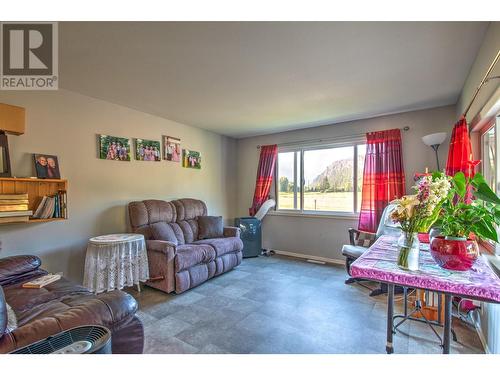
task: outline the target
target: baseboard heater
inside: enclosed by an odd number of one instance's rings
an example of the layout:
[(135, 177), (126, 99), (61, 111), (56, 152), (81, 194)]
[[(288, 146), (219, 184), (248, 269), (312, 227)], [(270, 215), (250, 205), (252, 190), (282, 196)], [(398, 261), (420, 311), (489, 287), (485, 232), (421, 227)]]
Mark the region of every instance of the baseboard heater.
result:
[(326, 262), (312, 259), (306, 259), (307, 262), (317, 264), (326, 265)]

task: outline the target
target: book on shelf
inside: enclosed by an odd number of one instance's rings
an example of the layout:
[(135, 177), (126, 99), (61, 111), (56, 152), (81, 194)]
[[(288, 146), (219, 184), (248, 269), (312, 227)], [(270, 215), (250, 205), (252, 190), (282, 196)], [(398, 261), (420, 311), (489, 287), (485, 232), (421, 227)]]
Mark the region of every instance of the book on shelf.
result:
[(0, 218), (9, 217), (29, 216), (30, 216), (34, 213), (30, 210), (24, 210), (22, 211), (16, 211), (4, 212), (0, 212)]
[(55, 198), (53, 197), (48, 197), (46, 203), (40, 216), (40, 218), (51, 218), (53, 215), (55, 204)]
[(16, 204), (14, 205), (0, 205), (0, 212), (13, 211), (19, 211), (28, 210), (28, 204)]
[(33, 280), (32, 280), (21, 285), (24, 288), (39, 289), (43, 287), (60, 279), (62, 275), (58, 274), (48, 274)]
[(49, 196), (43, 196), (34, 213), (33, 216), (34, 219), (65, 218), (67, 218), (66, 213), (66, 192), (61, 190), (56, 194)]
[(24, 215), (22, 216), (16, 216), (4, 217), (0, 217), (0, 224), (17, 223), (28, 222), (30, 216), (28, 215)]
[(43, 196), (40, 202), (35, 210), (34, 214), (33, 215), (34, 218), (39, 218), (43, 209), (44, 206), (48, 197), (47, 196)]
[(27, 204), (29, 203), (28, 199), (0, 199), (0, 205), (14, 205), (23, 204)]
[(57, 216), (59, 218), (67, 218), (66, 201), (66, 191), (62, 190), (59, 190), (57, 195), (58, 199), (58, 204), (57, 209), (58, 207)]
[(68, 218), (67, 211), (67, 195), (66, 191), (62, 190), (61, 191), (62, 205), (62, 209), (61, 211), (62, 217), (67, 219)]
[(26, 193), (22, 193), (20, 194), (0, 194), (0, 200), (27, 200), (28, 198), (28, 194)]
[(60, 196), (58, 193), (55, 197), (55, 208), (53, 216), (55, 218), (59, 218), (60, 216)]

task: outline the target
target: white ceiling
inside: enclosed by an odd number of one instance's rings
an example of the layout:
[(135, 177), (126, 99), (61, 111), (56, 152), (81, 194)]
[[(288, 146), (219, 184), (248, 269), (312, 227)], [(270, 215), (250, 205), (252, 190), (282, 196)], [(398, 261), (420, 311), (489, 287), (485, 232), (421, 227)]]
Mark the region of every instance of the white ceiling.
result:
[(484, 22), (428, 22), (410, 23), (372, 22), (257, 22), (253, 23), (235, 22), (164, 22), (158, 23), (132, 22), (68, 23), (60, 23), (60, 87), (183, 123), (237, 138), (307, 127), (455, 103), (476, 55), (488, 24)]

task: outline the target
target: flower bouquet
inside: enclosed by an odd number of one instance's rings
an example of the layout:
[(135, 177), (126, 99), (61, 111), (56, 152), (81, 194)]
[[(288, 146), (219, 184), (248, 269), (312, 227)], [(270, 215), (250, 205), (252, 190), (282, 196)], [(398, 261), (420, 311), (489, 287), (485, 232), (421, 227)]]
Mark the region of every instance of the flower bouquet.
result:
[(446, 200), (450, 191), (450, 182), (448, 177), (442, 174), (439, 173), (422, 177), (414, 187), (416, 194), (412, 195), (406, 195), (401, 198), (394, 201), (395, 207), (391, 214), (391, 219), (400, 225), (403, 233), (398, 241), (399, 254), (397, 263), (400, 268), (408, 270), (418, 270), (419, 254), (419, 241), (417, 235), (420, 232), (428, 232), (433, 223), (438, 219), (443, 204)]

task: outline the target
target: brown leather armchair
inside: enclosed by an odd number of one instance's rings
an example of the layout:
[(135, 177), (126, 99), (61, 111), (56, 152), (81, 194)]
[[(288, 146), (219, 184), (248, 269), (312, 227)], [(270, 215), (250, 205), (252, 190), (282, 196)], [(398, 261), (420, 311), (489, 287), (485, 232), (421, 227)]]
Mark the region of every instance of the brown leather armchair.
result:
[[(144, 335), (142, 322), (135, 314), (138, 307), (137, 303), (133, 297), (121, 291), (115, 291), (95, 295), (83, 287), (63, 278), (40, 289), (30, 289), (22, 288), (22, 284), (48, 273), (40, 268), (41, 262), (38, 257), (26, 255), (9, 257), (0, 259), (0, 290), (0, 321), (0, 353), (7, 353), (68, 329), (83, 325), (90, 325), (95, 324), (104, 326), (110, 329), (112, 333), (112, 353), (143, 353)], [(7, 331), (7, 313), (6, 304), (10, 305), (17, 318), (17, 328)]]

